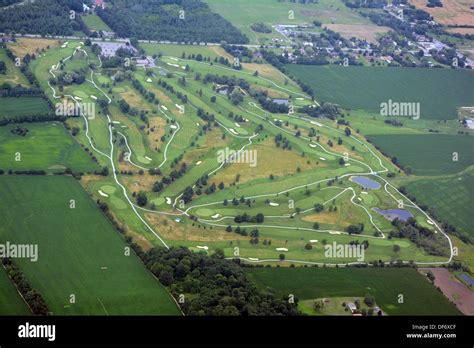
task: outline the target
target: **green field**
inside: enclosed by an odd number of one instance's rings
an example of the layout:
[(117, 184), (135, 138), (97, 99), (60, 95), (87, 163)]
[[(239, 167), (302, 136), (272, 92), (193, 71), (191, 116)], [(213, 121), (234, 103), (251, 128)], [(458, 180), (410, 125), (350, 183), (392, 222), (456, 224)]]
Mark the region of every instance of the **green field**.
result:
[(94, 14), (91, 14), (83, 16), (81, 18), (88, 28), (93, 31), (106, 31), (110, 32), (113, 31), (98, 15)]
[[(179, 310), (166, 290), (146, 269), (132, 252), (129, 256), (125, 255), (125, 244), (122, 237), (114, 229), (75, 179), (70, 177), (58, 176), (27, 177), (22, 176), (1, 176), (0, 181), (0, 210), (4, 212), (0, 232), (0, 239), (18, 243), (32, 243), (38, 245), (38, 262), (18, 258), (18, 264), (34, 288), (41, 292), (53, 314), (135, 315), (152, 314), (179, 314)], [(75, 200), (75, 209), (70, 208), (70, 199)], [(70, 303), (71, 294), (75, 295), (75, 303)]]
[[(262, 22), (268, 25), (285, 24), (311, 24), (313, 20), (318, 20), (325, 24), (333, 23), (338, 24), (367, 24), (368, 20), (346, 7), (341, 0), (320, 0), (315, 3), (303, 4), (292, 1), (260, 0), (252, 2), (252, 6), (249, 6), (248, 0), (205, 0), (209, 5), (211, 10), (221, 15), (248, 36), (252, 43), (262, 43), (269, 40), (273, 37), (285, 40), (287, 40), (274, 30), (269, 34), (258, 33), (254, 31), (249, 27), (253, 24)], [(292, 11), (293, 17), (291, 20), (289, 11)]]
[(13, 282), (9, 278), (4, 268), (0, 266), (0, 315), (26, 315), (31, 314), (30, 310), (17, 291)]
[(5, 117), (10, 118), (33, 115), (44, 114), (52, 113), (52, 111), (47, 103), (43, 98), (37, 97), (28, 97), (10, 97), (0, 98), (0, 119)]
[(474, 230), (472, 220), (472, 211), (474, 195), (474, 176), (472, 171), (463, 174), (447, 177), (422, 178), (406, 184), (407, 191), (415, 196), (419, 202), (427, 205), (437, 213), (442, 220), (447, 222), (464, 232), (474, 237)]
[(344, 107), (354, 109), (362, 109), (375, 112), (380, 112), (380, 104), (387, 101), (399, 102), (420, 103), (420, 119), (457, 119), (457, 107), (474, 105), (474, 94), (472, 86), (474, 85), (474, 71), (466, 70), (411, 68), (389, 68), (326, 66), (308, 66), (291, 64), (285, 67), (296, 77), (313, 88), (316, 100), (336, 103)]
[[(391, 157), (396, 157), (399, 163), (412, 169), (414, 174), (419, 175), (443, 175), (456, 173), (465, 169), (474, 164), (474, 137), (463, 135), (429, 134), (418, 134), (414, 135), (410, 134), (380, 134), (378, 135), (369, 135), (369, 139)], [(453, 161), (453, 153), (458, 153), (458, 161)]]
[[(376, 302), (384, 312), (390, 315), (456, 315), (461, 313), (451, 303), (414, 269), (400, 268), (373, 269), (311, 268), (247, 268), (246, 272), (248, 276), (259, 288), (275, 292), (279, 296), (286, 296), (292, 294), (301, 300), (307, 300), (325, 297), (364, 296), (369, 293), (375, 297)], [(403, 304), (398, 302), (399, 294), (403, 295)]]
[[(67, 168), (71, 168), (75, 171), (93, 171), (98, 169), (98, 166), (93, 162), (91, 158), (67, 132), (62, 123), (55, 122), (53, 123), (41, 123), (37, 124), (25, 123), (20, 126), (29, 130), (26, 136), (20, 136), (12, 133), (11, 130), (18, 126), (14, 125), (8, 125), (0, 128), (0, 161), (2, 169), (23, 170), (33, 169), (38, 170), (48, 170), (53, 171)], [(19, 161), (15, 160), (18, 152), (20, 155)]]

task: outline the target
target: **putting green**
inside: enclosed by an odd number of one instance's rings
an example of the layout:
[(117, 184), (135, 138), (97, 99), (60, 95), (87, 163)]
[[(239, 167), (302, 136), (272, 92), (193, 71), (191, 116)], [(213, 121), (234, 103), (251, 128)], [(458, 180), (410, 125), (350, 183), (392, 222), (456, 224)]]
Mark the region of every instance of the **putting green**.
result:
[(147, 159), (143, 156), (137, 156), (137, 160), (141, 163), (146, 164), (150, 163), (151, 161)]
[(165, 199), (160, 197), (158, 198), (157, 198), (153, 200), (150, 201), (156, 205), (156, 206), (160, 206), (160, 205), (165, 203)]
[(196, 213), (198, 215), (207, 217), (213, 215), (215, 211), (207, 208), (201, 208), (197, 210)]
[(114, 186), (109, 185), (105, 185), (100, 187), (101, 191), (102, 191), (108, 194), (114, 194), (116, 191), (116, 187)]
[(103, 84), (110, 83), (110, 79), (104, 76), (98, 76), (97, 79), (99, 83)]

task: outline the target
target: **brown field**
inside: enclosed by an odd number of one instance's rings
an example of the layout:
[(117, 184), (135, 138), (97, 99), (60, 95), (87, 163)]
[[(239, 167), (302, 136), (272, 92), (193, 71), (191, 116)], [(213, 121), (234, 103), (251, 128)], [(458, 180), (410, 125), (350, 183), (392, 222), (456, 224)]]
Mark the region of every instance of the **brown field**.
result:
[(328, 24), (324, 26), (336, 32), (337, 32), (347, 39), (354, 37), (365, 40), (371, 43), (376, 43), (377, 41), (376, 39), (378, 34), (382, 34), (388, 32), (391, 28), (374, 25), (350, 24)]
[(448, 28), (447, 31), (449, 32), (463, 34), (474, 34), (474, 28)]
[(455, 303), (458, 308), (463, 314), (468, 315), (474, 315), (474, 292), (465, 286), (465, 285), (455, 278), (455, 276), (449, 272), (446, 268), (424, 268), (419, 270), (422, 272), (431, 271), (435, 277), (435, 286), (440, 288), (444, 295), (451, 301)]
[(212, 229), (208, 227), (204, 229), (201, 224), (201, 228), (197, 227), (198, 223), (194, 226), (180, 222), (180, 223), (175, 222), (173, 219), (159, 214), (147, 213), (145, 216), (152, 226), (156, 228), (163, 237), (168, 240), (192, 241), (201, 242), (230, 241), (244, 240), (249, 239), (235, 233), (231, 233), (216, 229)]
[(18, 38), (16, 42), (8, 45), (8, 46), (14, 54), (15, 56), (23, 58), (27, 54), (37, 54), (43, 49), (51, 48), (55, 47), (59, 45), (59, 41), (50, 39), (28, 38)]
[[(275, 176), (284, 176), (296, 173), (298, 166), (303, 171), (312, 168), (325, 166), (323, 164), (317, 165), (311, 161), (308, 165), (308, 158), (300, 155), (293, 151), (286, 150), (283, 156), (278, 148), (274, 144), (273, 140), (266, 140), (266, 141), (252, 146), (247, 149), (257, 150), (257, 165), (252, 167), (244, 163), (234, 163), (227, 166), (212, 177), (212, 182), (218, 184), (223, 181), (226, 186), (233, 183), (237, 174), (241, 174), (239, 184), (261, 178), (267, 178), (271, 173)], [(280, 158), (276, 162), (275, 158)]]
[(433, 16), (438, 23), (445, 25), (474, 25), (474, 11), (469, 8), (474, 5), (472, 0), (442, 0), (443, 7), (430, 8), (426, 7), (427, 1), (425, 0), (410, 0), (410, 3), (419, 8), (429, 13)]
[(120, 93), (120, 96), (132, 107), (136, 108), (140, 110), (144, 110), (151, 111), (151, 109), (148, 104), (148, 103), (144, 101), (142, 96), (132, 88), (128, 88), (126, 92), (124, 92)]

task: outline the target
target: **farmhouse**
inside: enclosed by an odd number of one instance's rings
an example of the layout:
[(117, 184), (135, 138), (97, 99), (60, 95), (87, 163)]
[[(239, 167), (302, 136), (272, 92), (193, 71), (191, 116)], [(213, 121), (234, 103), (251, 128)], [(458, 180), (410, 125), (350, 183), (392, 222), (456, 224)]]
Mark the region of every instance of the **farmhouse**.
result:
[(357, 308), (355, 304), (351, 302), (348, 302), (346, 305), (346, 306), (351, 312), (353, 315), (356, 311), (357, 313)]

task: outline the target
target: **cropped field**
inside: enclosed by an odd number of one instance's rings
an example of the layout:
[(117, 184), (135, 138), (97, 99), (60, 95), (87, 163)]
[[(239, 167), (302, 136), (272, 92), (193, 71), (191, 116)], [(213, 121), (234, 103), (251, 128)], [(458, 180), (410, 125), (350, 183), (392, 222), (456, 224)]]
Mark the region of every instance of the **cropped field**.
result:
[[(127, 256), (123, 239), (114, 229), (76, 180), (70, 177), (54, 176), (29, 177), (24, 176), (1, 176), (0, 181), (0, 209), (3, 213), (0, 235), (0, 239), (18, 243), (32, 243), (38, 245), (38, 262), (19, 258), (18, 264), (34, 288), (41, 292), (54, 315), (122, 315), (179, 314), (178, 308), (163, 286), (158, 282), (133, 253)], [(70, 199), (75, 200), (75, 209), (70, 208)], [(75, 303), (70, 303), (71, 295), (75, 295)]]
[(434, 209), (441, 219), (448, 222), (470, 236), (474, 237), (474, 229), (472, 219), (472, 208), (474, 204), (474, 176), (472, 171), (456, 176), (441, 178), (428, 178), (418, 179), (406, 185), (408, 192), (415, 196), (419, 202), (427, 205), (432, 209)]
[(53, 113), (53, 110), (50, 109), (47, 103), (43, 98), (37, 97), (8, 97), (4, 98), (0, 98), (0, 119), (6, 117), (11, 118), (21, 116), (25, 116), (42, 114)]
[[(262, 22), (268, 25), (285, 24), (311, 24), (314, 20), (318, 20), (326, 24), (332, 23), (337, 24), (369, 24), (368, 20), (346, 7), (341, 0), (320, 0), (316, 3), (304, 4), (288, 1), (264, 0), (254, 1), (250, 7), (248, 0), (205, 0), (213, 11), (218, 13), (247, 35), (252, 43), (260, 43), (275, 37), (286, 40), (274, 30), (269, 34), (264, 34), (255, 32), (249, 27), (255, 23)], [(290, 11), (293, 11), (294, 18), (290, 19)]]
[(30, 310), (17, 291), (13, 283), (9, 278), (4, 268), (0, 266), (0, 315), (27, 315), (31, 314)]
[(409, 2), (418, 8), (423, 10), (427, 12), (434, 17), (435, 20), (440, 23), (446, 25), (473, 25), (474, 21), (474, 12), (469, 8), (473, 5), (472, 1), (466, 0), (454, 0), (442, 1), (443, 7), (438, 7), (430, 8), (426, 6), (426, 0), (410, 0)]
[[(76, 171), (93, 171), (99, 168), (66, 130), (60, 122), (54, 123), (44, 123), (36, 124), (24, 123), (19, 126), (25, 128), (29, 131), (26, 136), (22, 136), (14, 134), (10, 131), (17, 125), (8, 125), (0, 128), (0, 162), (2, 169), (23, 170), (33, 169), (40, 170), (54, 170), (70, 168)], [(21, 156), (19, 161), (15, 160), (17, 152)]]
[[(451, 303), (414, 269), (402, 268), (373, 269), (301, 268), (250, 268), (245, 270), (248, 276), (259, 288), (275, 292), (279, 296), (287, 296), (291, 293), (301, 300), (321, 298), (323, 297), (364, 296), (368, 293), (373, 295), (377, 303), (386, 314), (393, 315), (457, 315), (461, 313)], [(403, 295), (404, 304), (398, 303), (399, 294)]]
[[(427, 134), (412, 135), (402, 134), (382, 134), (378, 135), (370, 135), (368, 138), (390, 156), (395, 156), (402, 165), (410, 167), (416, 175), (443, 175), (456, 173), (463, 170), (469, 166), (474, 164), (474, 137), (463, 135)], [(458, 152), (458, 160), (453, 162), (453, 153)]]
[(324, 66), (287, 65), (287, 69), (296, 77), (313, 88), (317, 100), (335, 103), (347, 108), (380, 112), (380, 104), (387, 101), (399, 102), (420, 103), (420, 119), (457, 119), (457, 107), (474, 105), (474, 93), (472, 87), (474, 83), (474, 71), (466, 70), (438, 69), (412, 68), (391, 68)]

